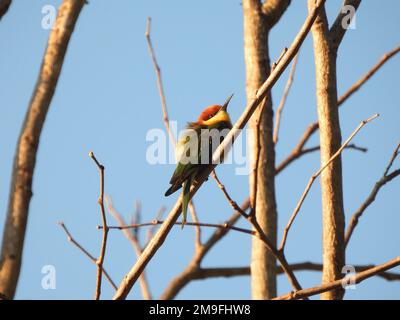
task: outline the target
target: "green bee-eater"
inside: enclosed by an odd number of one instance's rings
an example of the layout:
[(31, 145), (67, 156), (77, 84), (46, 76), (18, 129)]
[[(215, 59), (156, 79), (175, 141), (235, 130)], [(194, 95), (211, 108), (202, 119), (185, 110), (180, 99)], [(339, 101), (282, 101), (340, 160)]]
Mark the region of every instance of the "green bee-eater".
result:
[(177, 166), (170, 181), (171, 187), (166, 191), (165, 196), (168, 196), (183, 187), (182, 206), (182, 229), (186, 222), (187, 210), (191, 185), (195, 180), (197, 176), (205, 166), (212, 163), (212, 156), (215, 150), (222, 141), (225, 134), (232, 128), (232, 124), (229, 115), (227, 111), (227, 107), (233, 95), (231, 95), (223, 105), (212, 105), (204, 109), (196, 122), (188, 122), (186, 134), (177, 142), (176, 150)]

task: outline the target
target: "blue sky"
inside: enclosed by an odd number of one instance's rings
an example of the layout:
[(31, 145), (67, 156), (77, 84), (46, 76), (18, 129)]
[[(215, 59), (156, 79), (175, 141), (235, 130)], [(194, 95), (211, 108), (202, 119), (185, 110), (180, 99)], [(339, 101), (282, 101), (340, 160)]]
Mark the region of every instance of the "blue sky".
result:
[[(94, 255), (99, 253), (101, 234), (95, 227), (101, 222), (98, 207), (98, 173), (87, 152), (93, 151), (106, 168), (106, 193), (111, 195), (115, 206), (128, 220), (137, 199), (142, 202), (144, 221), (152, 220), (161, 206), (172, 207), (178, 196), (164, 197), (174, 165), (150, 165), (146, 160), (146, 133), (153, 128), (164, 129), (154, 73), (144, 35), (147, 16), (153, 17), (152, 38), (162, 71), (170, 117), (181, 129), (188, 120), (194, 120), (205, 106), (223, 102), (230, 93), (235, 93), (230, 109), (232, 120), (236, 120), (245, 106), (245, 81), (242, 10), (240, 1), (113, 1), (97, 0), (84, 7), (69, 45), (62, 72), (43, 131), (37, 160), (21, 276), (16, 299), (92, 299), (95, 285), (95, 266), (68, 242), (57, 221), (64, 221), (78, 241)], [(48, 4), (58, 6), (62, 1), (14, 0), (12, 7), (0, 23), (0, 97), (0, 232), (3, 228), (7, 204), (13, 156), (19, 132), (37, 77), (49, 32), (41, 27), (42, 7)], [(398, 75), (400, 71), (399, 56), (389, 62), (358, 92), (341, 107), (340, 116), (343, 138), (347, 137), (361, 121), (378, 112), (381, 116), (362, 130), (353, 142), (369, 149), (367, 154), (346, 150), (343, 155), (346, 221), (359, 206), (381, 175), (400, 137)], [(356, 16), (356, 29), (348, 31), (338, 53), (338, 92), (342, 93), (374, 64), (385, 53), (398, 45), (400, 2), (393, 0), (363, 2)], [(384, 187), (359, 224), (347, 249), (347, 264), (379, 264), (399, 255), (400, 236), (398, 232), (400, 205), (397, 198), (400, 183), (399, 178)], [(308, 36), (301, 50), (295, 81), (284, 110), (277, 152), (278, 163), (291, 150), (308, 124), (316, 119), (314, 68), (311, 37)], [(316, 182), (302, 208), (288, 238), (286, 255), (289, 262), (313, 261), (321, 263), (321, 208), (319, 182)], [(194, 246), (194, 229), (174, 229), (146, 269), (152, 294), (157, 298), (171, 279), (183, 269), (192, 257)], [(280, 235), (311, 174), (319, 167), (319, 155), (315, 153), (300, 159), (276, 178)], [(177, 299), (247, 299), (251, 297), (249, 276), (193, 282), (181, 291)], [(204, 266), (244, 266), (250, 263), (251, 238), (232, 232), (205, 257)], [(271, 60), (275, 60), (285, 46), (289, 45), (306, 17), (306, 0), (296, 0), (290, 7), (270, 37)], [(218, 223), (228, 219), (232, 210), (211, 178), (193, 198), (201, 221)], [(136, 260), (133, 250), (119, 231), (110, 231), (105, 265), (117, 284)], [(400, 283), (373, 278), (346, 292), (347, 299), (399, 299)], [(248, 195), (248, 176), (235, 175), (235, 166), (227, 164), (218, 168), (219, 175), (234, 199), (241, 203)], [(52, 264), (56, 270), (56, 290), (45, 290), (41, 288), (42, 268)], [(318, 285), (321, 275), (317, 272), (297, 272), (302, 287)], [(275, 106), (279, 101), (289, 72), (285, 72), (272, 91)], [(333, 22), (342, 1), (330, 1), (327, 7), (329, 20)], [(291, 289), (285, 276), (279, 276), (278, 293), (283, 294)], [(104, 281), (103, 298), (111, 298), (114, 290)], [(136, 284), (129, 298), (141, 299), (140, 290)], [(317, 134), (308, 145), (313, 146), (319, 142)], [(203, 240), (214, 230), (203, 230)]]

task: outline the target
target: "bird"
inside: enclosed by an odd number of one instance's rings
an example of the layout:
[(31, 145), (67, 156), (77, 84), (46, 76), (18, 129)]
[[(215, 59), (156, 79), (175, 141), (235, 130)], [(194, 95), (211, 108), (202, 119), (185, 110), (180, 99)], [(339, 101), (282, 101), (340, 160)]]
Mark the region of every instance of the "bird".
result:
[[(178, 140), (176, 147), (176, 153), (177, 165), (169, 183), (171, 185), (165, 193), (166, 197), (171, 195), (182, 187), (182, 219), (181, 228), (183, 228), (186, 222), (187, 212), (191, 185), (199, 174), (208, 164), (212, 163), (212, 156), (215, 150), (224, 138), (223, 133), (232, 129), (232, 124), (227, 109), (229, 103), (233, 96), (233, 93), (227, 99), (223, 105), (211, 105), (205, 108), (195, 122), (189, 122), (186, 127), (186, 134)], [(213, 141), (216, 133), (219, 138), (217, 144)]]

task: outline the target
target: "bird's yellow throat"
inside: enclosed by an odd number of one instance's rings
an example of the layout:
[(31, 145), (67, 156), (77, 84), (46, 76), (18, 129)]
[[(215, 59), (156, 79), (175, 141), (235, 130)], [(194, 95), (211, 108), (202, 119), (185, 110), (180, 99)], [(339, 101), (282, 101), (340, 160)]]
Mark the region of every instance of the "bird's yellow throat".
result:
[(207, 120), (202, 122), (203, 125), (210, 126), (217, 124), (221, 122), (231, 122), (229, 115), (226, 111), (219, 111), (215, 116)]

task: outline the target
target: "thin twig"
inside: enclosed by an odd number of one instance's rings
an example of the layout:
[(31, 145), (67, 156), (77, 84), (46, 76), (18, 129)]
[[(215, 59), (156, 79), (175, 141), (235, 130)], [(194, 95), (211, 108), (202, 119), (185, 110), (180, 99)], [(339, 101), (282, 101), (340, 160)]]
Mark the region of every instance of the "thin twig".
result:
[(395, 149), (387, 166), (384, 172), (384, 176), (387, 176), (393, 164), (393, 163), (398, 155), (400, 151), (400, 142)]
[[(257, 233), (252, 230), (233, 226), (226, 222), (222, 224), (209, 223), (197, 222), (187, 222), (187, 226), (199, 227), (197, 226), (204, 227), (218, 228), (225, 229), (229, 229), (248, 234), (253, 235)], [(152, 226), (164, 224), (164, 220), (154, 220), (150, 222), (135, 224), (112, 226), (108, 226), (108, 229), (113, 230), (120, 230), (135, 229), (139, 228)], [(177, 222), (173, 225), (178, 226), (182, 225), (182, 222)], [(99, 229), (103, 229), (103, 227), (99, 225), (96, 227)], [(239, 207), (242, 212), (243, 210)]]
[(292, 63), (292, 67), (291, 67), (287, 82), (284, 89), (283, 95), (277, 110), (275, 124), (273, 136), (273, 142), (276, 144), (278, 140), (279, 131), (281, 119), (282, 112), (286, 102), (290, 89), (292, 85), (296, 68), (299, 55), (299, 53), (298, 52)]
[(357, 273), (353, 276), (347, 277), (319, 286), (289, 293), (279, 297), (273, 299), (276, 300), (283, 300), (300, 299), (308, 297), (332, 290), (337, 288), (344, 287), (349, 283), (349, 279), (353, 284), (357, 284), (365, 280), (388, 270), (400, 265), (400, 256), (399, 256), (381, 265)]
[[(165, 95), (163, 83), (161, 75), (161, 69), (159, 66), (153, 45), (151, 39), (151, 18), (148, 16), (147, 20), (145, 36), (147, 41), (149, 51), (153, 64), (156, 73), (157, 81), (157, 85), (159, 93), (161, 104), (163, 116), (163, 121), (169, 136), (173, 145), (176, 146), (176, 140), (174, 135), (171, 129), (169, 120), (168, 111)], [(192, 218), (194, 222), (198, 221), (198, 218), (193, 201), (190, 199), (189, 206), (189, 210), (191, 214)], [(201, 245), (201, 231), (200, 227), (196, 227), (196, 236), (195, 245), (197, 246)]]
[(155, 70), (157, 79), (157, 85), (161, 102), (162, 109), (163, 115), (163, 120), (168, 133), (170, 138), (174, 145), (176, 144), (176, 140), (174, 135), (170, 127), (167, 106), (166, 101), (163, 84), (161, 76), (161, 70), (158, 63), (152, 43), (150, 34), (151, 30), (151, 18), (148, 16), (147, 21), (145, 36), (146, 37), (149, 51)]
[(278, 58), (273, 64), (271, 68), (271, 72), (274, 71), (274, 70), (279, 64), (285, 55), (287, 53), (288, 49), (286, 46), (282, 51), (279, 57)]
[[(326, 0), (318, 0), (314, 9), (308, 15), (304, 23), (288, 50), (281, 61), (259, 89), (255, 98), (247, 105), (242, 114), (225, 138), (213, 154), (212, 163), (217, 163), (217, 160), (222, 158), (221, 155), (226, 153), (231, 148), (232, 144), (251, 117), (255, 110), (271, 89), (297, 53), (299, 49), (310, 30), (321, 8)], [(182, 203), (182, 197), (180, 197), (170, 212), (167, 217), (143, 252), (143, 253), (136, 263), (125, 276), (113, 298), (116, 299), (125, 299), (141, 273), (157, 251), (161, 247), (175, 222), (176, 222), (181, 213)], [(215, 164), (209, 166), (202, 172), (201, 172), (196, 183), (192, 186), (189, 198), (193, 196), (208, 177), (211, 172), (216, 166)]]
[(211, 175), (215, 180), (216, 181), (218, 186), (222, 191), (224, 195), (228, 201), (230, 205), (234, 210), (238, 212), (246, 219), (248, 219), (249, 215), (243, 210), (239, 207), (239, 206), (230, 196), (226, 190), (225, 186), (221, 183), (217, 175), (215, 170), (213, 170), (211, 174)]
[(104, 169), (105, 169), (103, 165), (99, 163), (93, 152), (90, 152), (89, 155), (98, 167), (100, 175), (100, 194), (98, 199), (98, 203), (100, 207), (100, 212), (102, 221), (103, 229), (103, 234), (101, 247), (100, 251), (100, 255), (96, 262), (97, 266), (97, 271), (95, 296), (95, 300), (100, 300), (101, 291), (102, 273), (104, 260), (105, 258), (106, 246), (107, 242), (108, 230), (105, 211), (104, 204)]
[(312, 175), (303, 193), (292, 214), (284, 230), (282, 240), (279, 249), (280, 252), (283, 252), (285, 247), (286, 242), (289, 230), (301, 207), (316, 178), (320, 175), (323, 170), (328, 166), (340, 155), (342, 151), (349, 143), (360, 130), (368, 123), (380, 115), (376, 114), (371, 117), (367, 119), (362, 121), (359, 125), (347, 139), (342, 145), (331, 157), (325, 164), (321, 166), (319, 170)]
[[(139, 257), (142, 253), (142, 247), (139, 240), (137, 230), (140, 230), (137, 228), (133, 228), (134, 232), (130, 233), (127, 227), (126, 229), (126, 224), (124, 219), (120, 213), (114, 208), (111, 197), (108, 194), (105, 199), (106, 201), (107, 208), (109, 212), (114, 218), (116, 220), (123, 231), (124, 236), (126, 237), (133, 247), (137, 257)], [(152, 296), (149, 287), (144, 271), (139, 278), (142, 295), (144, 300), (152, 300)], [(140, 218), (138, 218), (140, 215), (140, 205), (136, 205), (136, 220), (140, 222)], [(109, 225), (107, 229), (110, 229)]]
[[(62, 229), (63, 229), (67, 236), (68, 241), (70, 242), (80, 250), (84, 255), (88, 257), (90, 261), (97, 265), (97, 259), (86, 250), (81, 244), (76, 241), (69, 231), (63, 221), (58, 222), (58, 223)], [(113, 280), (112, 280), (110, 276), (105, 269), (106, 268), (102, 268), (102, 271), (104, 275), (114, 289), (117, 290), (117, 287)]]
[(347, 246), (350, 239), (354, 230), (357, 225), (360, 218), (371, 203), (373, 203), (378, 193), (383, 186), (388, 182), (400, 175), (400, 169), (395, 170), (389, 174), (389, 171), (394, 161), (399, 153), (400, 143), (399, 143), (396, 148), (385, 170), (383, 175), (375, 184), (373, 189), (366, 199), (359, 208), (352, 216), (350, 220), (349, 225), (346, 231), (345, 238), (345, 245)]

